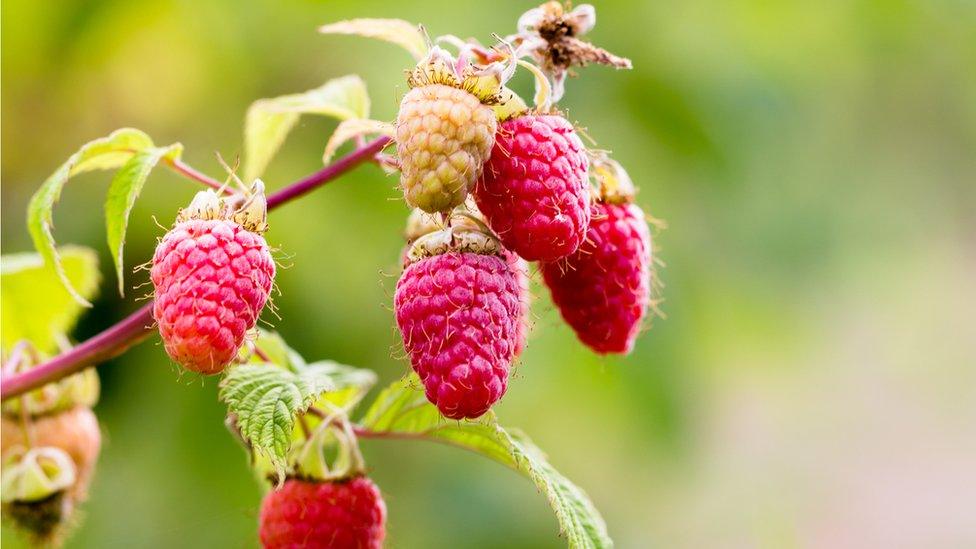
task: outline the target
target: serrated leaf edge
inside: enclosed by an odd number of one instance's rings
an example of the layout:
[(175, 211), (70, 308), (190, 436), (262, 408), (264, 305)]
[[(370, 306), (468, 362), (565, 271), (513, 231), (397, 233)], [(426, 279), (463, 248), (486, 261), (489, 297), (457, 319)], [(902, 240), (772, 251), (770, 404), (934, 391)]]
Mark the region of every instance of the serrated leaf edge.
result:
[[(318, 370), (306, 368), (297, 373), (266, 363), (248, 363), (233, 366), (221, 381), (218, 398), (227, 404), (229, 413), (236, 413), (238, 427), (243, 438), (250, 443), (253, 450), (264, 454), (271, 462), (279, 476), (284, 472), (286, 458), (290, 444), (290, 435), (298, 415), (306, 412), (313, 402), (323, 393), (335, 389), (332, 380), (325, 381), (311, 376)], [(266, 384), (276, 382), (277, 386), (261, 391)], [(244, 409), (250, 409), (250, 413), (241, 415)], [(239, 385), (232, 383), (243, 378)], [(283, 397), (290, 393), (288, 401)]]
[[(561, 534), (565, 536), (570, 547), (577, 549), (600, 549), (613, 547), (613, 542), (607, 533), (605, 521), (584, 490), (572, 482), (550, 464), (544, 453), (519, 430), (507, 430), (498, 424), (496, 416), (490, 411), (476, 421), (447, 422), (414, 387), (418, 380), (412, 374), (390, 385), (379, 394), (361, 422), (363, 426), (381, 435), (405, 435), (411, 438), (420, 438), (465, 449), (497, 462), (529, 478), (545, 496), (556, 515)], [(490, 453), (481, 448), (444, 436), (440, 433), (453, 431), (462, 433), (464, 427), (474, 427), (478, 430), (466, 432), (489, 442), (494, 451)], [(429, 413), (439, 422), (427, 428), (396, 429), (396, 424), (414, 413)], [(592, 526), (580, 522), (580, 516), (569, 511), (576, 507), (593, 520)], [(574, 503), (565, 498), (567, 490), (577, 496)]]

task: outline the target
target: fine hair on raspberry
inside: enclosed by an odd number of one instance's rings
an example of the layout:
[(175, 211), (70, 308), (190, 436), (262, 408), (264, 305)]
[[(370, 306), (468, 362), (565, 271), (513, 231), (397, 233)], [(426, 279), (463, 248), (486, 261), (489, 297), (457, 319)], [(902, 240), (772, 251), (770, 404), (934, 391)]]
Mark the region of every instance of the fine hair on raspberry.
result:
[(153, 313), (167, 352), (173, 360), (189, 370), (203, 374), (218, 374), (237, 354), (244, 342), (247, 332), (253, 328), (269, 297), (275, 274), (275, 264), (267, 244), (262, 236), (226, 219), (191, 219), (179, 223), (165, 235), (157, 247), (152, 264), (151, 275), (155, 290)]
[(573, 126), (563, 116), (528, 114), (501, 122), (493, 150), (475, 190), (476, 204), (504, 246), (527, 260), (555, 260), (573, 253), (583, 241), (590, 221), (590, 197), (587, 176), (588, 161), (585, 149)]
[(357, 476), (343, 480), (319, 481), (291, 478), (265, 496), (259, 515), (259, 539), (264, 549), (290, 549), (294, 548), (319, 549), (378, 549), (382, 547), (385, 536), (386, 507), (378, 487), (366, 476)]
[(473, 253), (449, 252), (420, 260), (408, 266), (398, 282), (394, 298), (396, 321), (413, 368), (424, 384), (426, 395), (445, 417), (456, 419), (479, 417), (501, 398), (507, 388), (511, 363), (519, 344), (522, 304), (521, 284), (515, 271), (502, 256)]

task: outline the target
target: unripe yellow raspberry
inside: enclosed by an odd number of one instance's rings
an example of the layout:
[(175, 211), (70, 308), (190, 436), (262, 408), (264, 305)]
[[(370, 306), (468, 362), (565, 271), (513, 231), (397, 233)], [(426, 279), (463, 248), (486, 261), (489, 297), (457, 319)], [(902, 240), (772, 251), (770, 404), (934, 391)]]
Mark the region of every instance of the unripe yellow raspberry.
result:
[(9, 453), (19, 448), (26, 451), (31, 445), (38, 447), (45, 447), (49, 446), (61, 449), (72, 459), (76, 468), (75, 474), (77, 480), (70, 490), (76, 501), (84, 501), (87, 497), (87, 492), (101, 448), (101, 433), (96, 416), (89, 408), (78, 406), (67, 411), (36, 417), (30, 420), (30, 440), (18, 419), (4, 414), (0, 415), (0, 456), (7, 458)]
[(492, 150), (496, 128), (496, 119), (492, 108), (482, 103), (478, 97), (463, 89), (436, 83), (414, 88), (403, 97), (397, 120), (397, 149), (401, 167), (401, 184), (407, 204), (431, 213), (449, 210), (463, 203), (469, 191), (481, 175), (482, 167)]

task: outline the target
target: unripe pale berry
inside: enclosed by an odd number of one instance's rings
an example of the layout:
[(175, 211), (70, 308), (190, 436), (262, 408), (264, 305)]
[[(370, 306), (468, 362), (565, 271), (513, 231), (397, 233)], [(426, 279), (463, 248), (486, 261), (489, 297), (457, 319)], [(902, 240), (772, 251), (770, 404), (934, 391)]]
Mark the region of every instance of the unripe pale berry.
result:
[(397, 117), (396, 138), (401, 174), (401, 186), (408, 204), (430, 213), (448, 211), (461, 204), (481, 174), (482, 167), (492, 148), (497, 125), (495, 113), (491, 106), (503, 102), (502, 93), (504, 83), (513, 73), (515, 64), (513, 59), (482, 65), (471, 65), (466, 57), (457, 58), (435, 45), (408, 75), (411, 90), (403, 97)]
[[(54, 447), (63, 450), (75, 464), (76, 481), (70, 492), (76, 501), (85, 501), (87, 493), (101, 447), (101, 434), (96, 415), (88, 408), (79, 406), (66, 411), (31, 418), (29, 422), (30, 440), (34, 447)], [(2, 425), (0, 432), (0, 456), (5, 456), (11, 451), (19, 447), (23, 449), (27, 449), (28, 441), (19, 419), (3, 414), (0, 418)]]
[(403, 97), (397, 119), (397, 148), (401, 169), (401, 184), (407, 203), (428, 212), (446, 211), (462, 203), (479, 176), (491, 149), (496, 128), (495, 115), (491, 108), (482, 104), (477, 97), (464, 90), (441, 84), (431, 84), (413, 89)]

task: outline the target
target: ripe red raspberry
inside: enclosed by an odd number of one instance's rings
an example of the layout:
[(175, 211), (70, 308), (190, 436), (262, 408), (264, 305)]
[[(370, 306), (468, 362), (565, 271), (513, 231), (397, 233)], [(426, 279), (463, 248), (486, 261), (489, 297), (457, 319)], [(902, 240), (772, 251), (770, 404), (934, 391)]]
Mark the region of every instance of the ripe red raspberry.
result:
[[(520, 292), (520, 298), (521, 308), (516, 340), (515, 357), (519, 356), (524, 349), (531, 326), (531, 299), (529, 267), (528, 263), (513, 252), (503, 249), (502, 254), (510, 267), (516, 275)], [(414, 209), (409, 216), (405, 233), (407, 244), (401, 254), (401, 263), (405, 265), (409, 264), (408, 256), (411, 244), (421, 236), (434, 232), (443, 228), (437, 221), (434, 215), (426, 213), (418, 209)], [(462, 226), (472, 230), (478, 230), (477, 224), (473, 222), (472, 217), (484, 222), (483, 218), (470, 196), (465, 204), (467, 212), (471, 217), (456, 216), (451, 220), (455, 227)]]
[[(496, 254), (478, 253), (469, 248), (451, 245), (447, 251), (420, 259), (407, 266), (398, 282), (394, 298), (396, 320), (413, 368), (425, 385), (427, 398), (449, 419), (478, 418), (501, 398), (506, 389), (510, 367), (518, 344), (520, 317), (522, 307), (518, 277), (504, 258)], [(451, 229), (431, 234), (427, 238), (444, 233), (451, 234)], [(423, 247), (425, 239), (419, 239), (414, 248)]]
[(329, 549), (375, 549), (381, 547), (385, 534), (386, 507), (378, 489), (372, 481), (362, 475), (347, 480), (327, 482), (319, 482), (291, 479), (265, 496), (260, 512), (259, 537), (264, 548), (271, 549)]
[(267, 244), (261, 235), (230, 219), (191, 219), (180, 222), (165, 235), (157, 247), (152, 263), (151, 278), (155, 288), (154, 315), (167, 352), (172, 359), (189, 370), (207, 375), (220, 373), (235, 357), (243, 344), (247, 331), (253, 328), (269, 296), (275, 274), (275, 265)]
[(585, 149), (571, 124), (561, 115), (525, 115), (501, 123), (491, 156), (475, 189), (477, 205), (504, 246), (527, 260), (553, 260), (572, 254), (582, 242), (590, 221), (589, 190), (587, 179), (588, 162)]
[(585, 241), (576, 253), (562, 260), (542, 264), (543, 277), (564, 319), (574, 330), (581, 341), (598, 353), (629, 353), (632, 349), (650, 301), (651, 249), (650, 233), (643, 212), (634, 204), (617, 204), (600, 202), (593, 206), (593, 217)]

